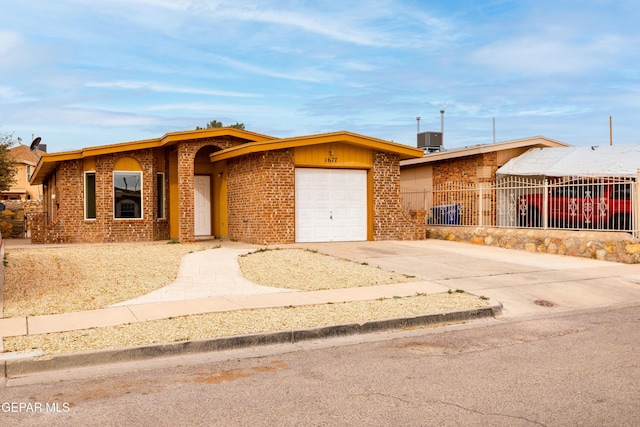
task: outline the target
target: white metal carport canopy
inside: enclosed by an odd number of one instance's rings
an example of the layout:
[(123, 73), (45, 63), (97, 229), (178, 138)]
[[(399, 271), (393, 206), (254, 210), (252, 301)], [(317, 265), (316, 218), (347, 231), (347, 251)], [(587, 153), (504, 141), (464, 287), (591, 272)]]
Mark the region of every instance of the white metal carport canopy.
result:
[(615, 145), (613, 146), (589, 146), (546, 148), (534, 148), (511, 160), (497, 170), (496, 174), (498, 179), (508, 175), (525, 176), (542, 176), (565, 177), (573, 176), (596, 177), (636, 177), (640, 168), (640, 145)]

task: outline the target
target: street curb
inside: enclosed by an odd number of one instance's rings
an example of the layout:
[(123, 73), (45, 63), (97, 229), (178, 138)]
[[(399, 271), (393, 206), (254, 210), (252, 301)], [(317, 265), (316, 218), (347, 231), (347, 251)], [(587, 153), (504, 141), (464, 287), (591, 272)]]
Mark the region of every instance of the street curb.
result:
[(49, 371), (144, 360), (155, 358), (200, 353), (274, 344), (293, 343), (304, 341), (386, 331), (389, 330), (473, 320), (498, 316), (502, 311), (502, 303), (492, 300), (490, 305), (486, 307), (453, 312), (423, 315), (406, 318), (398, 318), (368, 321), (362, 324), (346, 324), (298, 330), (273, 332), (161, 344), (157, 344), (91, 352), (36, 357), (28, 359), (10, 360), (0, 363), (0, 373), (5, 380), (20, 376)]

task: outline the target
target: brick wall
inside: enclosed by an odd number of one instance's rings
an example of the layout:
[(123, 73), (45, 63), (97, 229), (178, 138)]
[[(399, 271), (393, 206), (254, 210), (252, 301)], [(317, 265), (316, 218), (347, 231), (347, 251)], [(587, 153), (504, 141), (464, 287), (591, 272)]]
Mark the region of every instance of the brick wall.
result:
[(374, 240), (418, 240), (426, 238), (426, 225), (419, 219), (412, 220), (405, 212), (400, 203), (400, 178), (399, 159), (398, 155), (381, 152), (374, 152), (373, 156), (374, 216)]
[(252, 154), (228, 161), (228, 204), (229, 210), (228, 227), (230, 239), (256, 244), (293, 243), (295, 239), (295, 170), (292, 150), (285, 149)]
[[(476, 155), (457, 158), (438, 162), (433, 165), (433, 188), (441, 190), (438, 185), (455, 183), (462, 184), (477, 185), (483, 183), (495, 183), (495, 174), (498, 168), (498, 152), (491, 152)], [(468, 218), (479, 218), (477, 199), (465, 197), (465, 192), (459, 192), (439, 191), (434, 193), (433, 206), (456, 204), (462, 204), (464, 209), (463, 217)], [(495, 223), (496, 202), (494, 193), (484, 194), (482, 219), (488, 223)], [(489, 169), (488, 173), (483, 169)], [(483, 172), (479, 176), (479, 171)]]
[(157, 218), (157, 213), (156, 208), (158, 200), (157, 198), (161, 196), (158, 192), (157, 185), (157, 181), (154, 176), (154, 192), (153, 196), (154, 218), (155, 223), (153, 229), (153, 240), (168, 240), (170, 237), (170, 228), (169, 224), (170, 216), (170, 194), (169, 187), (170, 189), (169, 176), (169, 150), (165, 150), (162, 163), (158, 163), (156, 173), (161, 172), (164, 174), (164, 218), (162, 219)]
[[(278, 150), (248, 155), (228, 162), (229, 234), (230, 239), (258, 244), (291, 243), (295, 242), (295, 170), (292, 150)], [(399, 156), (380, 152), (375, 152), (374, 157), (373, 175), (374, 181), (374, 240), (397, 239), (425, 239), (424, 219), (411, 220), (400, 206)]]
[[(169, 238), (169, 223), (171, 215), (179, 215), (180, 241), (194, 241), (193, 184), (194, 162), (197, 151), (205, 146), (215, 146), (221, 149), (240, 144), (240, 141), (230, 137), (222, 137), (191, 141), (186, 141), (178, 144), (178, 171), (179, 193), (178, 212), (170, 212), (169, 171), (170, 148), (145, 149), (122, 153), (107, 154), (95, 157), (96, 189), (96, 219), (84, 219), (84, 160), (74, 160), (61, 162), (57, 170), (47, 179), (43, 202), (46, 214), (34, 216), (31, 225), (33, 243), (117, 242), (163, 240)], [(138, 161), (142, 169), (143, 192), (142, 197), (142, 219), (114, 219), (113, 169), (116, 162), (123, 157), (131, 157)], [(165, 218), (160, 220), (157, 217), (157, 172), (165, 172)], [(157, 164), (159, 158), (162, 164)]]
[(178, 144), (178, 215), (179, 239), (181, 243), (190, 242), (194, 242), (194, 223), (195, 219), (194, 204), (194, 161), (197, 149), (186, 143)]
[(178, 157), (178, 212), (172, 212), (173, 215), (178, 215), (179, 239), (181, 243), (189, 242), (193, 242), (195, 238), (194, 231), (195, 212), (194, 211), (194, 183), (195, 159), (198, 152), (201, 148), (208, 146), (213, 146), (224, 149), (241, 143), (233, 137), (217, 137), (200, 140), (191, 140), (180, 143), (177, 147)]
[[(84, 187), (83, 160), (62, 161), (55, 174), (48, 178), (45, 194), (46, 215), (34, 216), (32, 227), (32, 242), (37, 243), (145, 241), (169, 238), (169, 220), (171, 215), (177, 215), (180, 242), (194, 241), (194, 160), (199, 149), (211, 145), (222, 149), (241, 143), (230, 138), (217, 138), (208, 140), (182, 142), (162, 153), (150, 149), (104, 155), (96, 158), (96, 220), (84, 220)], [(293, 149), (284, 149), (251, 154), (227, 161), (228, 207), (228, 230), (230, 239), (259, 244), (290, 243), (295, 242), (295, 171)], [(373, 240), (394, 239), (425, 239), (425, 225), (418, 220), (413, 220), (405, 213), (400, 204), (399, 159), (397, 155), (374, 151), (373, 156)], [(143, 219), (113, 219), (113, 165), (122, 157), (132, 157), (140, 163), (143, 171)], [(178, 174), (178, 211), (170, 212), (169, 175), (169, 150), (177, 150)], [(156, 174), (159, 170), (165, 172), (165, 220), (158, 221), (156, 209), (157, 204)], [(163, 165), (156, 164), (158, 158), (165, 160)]]
[[(440, 161), (433, 164), (433, 185), (435, 186), (439, 184), (451, 182), (452, 181), (469, 183), (490, 182), (495, 180), (495, 173), (498, 168), (497, 152), (486, 153), (447, 160)], [(478, 168), (486, 166), (491, 167), (491, 178), (478, 178)]]
[[(46, 215), (34, 219), (32, 226), (32, 243), (114, 242), (145, 241), (153, 239), (154, 235), (161, 234), (155, 231), (156, 203), (155, 193), (156, 181), (156, 170), (154, 150), (148, 149), (125, 153), (109, 154), (96, 157), (95, 169), (96, 179), (96, 219), (84, 219), (84, 164), (82, 160), (72, 160), (61, 163), (54, 177), (49, 180), (45, 194), (47, 209)], [(113, 166), (121, 157), (130, 157), (136, 159), (142, 167), (142, 219), (114, 219), (113, 178)]]

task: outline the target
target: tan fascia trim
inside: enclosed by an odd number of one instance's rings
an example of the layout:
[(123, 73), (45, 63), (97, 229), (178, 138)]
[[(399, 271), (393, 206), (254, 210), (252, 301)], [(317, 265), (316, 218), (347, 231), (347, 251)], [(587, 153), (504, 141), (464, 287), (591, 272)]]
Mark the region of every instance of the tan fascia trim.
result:
[(268, 136), (246, 131), (226, 127), (222, 128), (176, 132), (168, 133), (161, 137), (157, 138), (84, 148), (80, 150), (56, 153), (48, 153), (46, 161), (60, 161), (84, 158), (93, 156), (151, 148), (155, 148), (165, 146), (169, 146), (179, 142), (190, 140), (222, 136), (233, 136), (250, 141), (263, 141), (277, 139)]
[(32, 185), (42, 184), (45, 179), (39, 175), (43, 169), (47, 171), (47, 175), (59, 163), (66, 160), (72, 160), (81, 158), (81, 150), (52, 154), (47, 153), (42, 155), (31, 176), (29, 183)]
[(434, 162), (438, 161), (451, 159), (511, 149), (531, 146), (532, 147), (542, 145), (546, 147), (569, 147), (572, 145), (541, 136), (526, 138), (495, 143), (496, 144), (484, 144), (468, 147), (458, 148), (449, 150), (426, 154), (422, 158), (405, 160), (401, 162), (401, 166), (407, 166)]
[(399, 154), (401, 159), (407, 159), (411, 158), (422, 157), (423, 150), (387, 141), (348, 132), (336, 132), (332, 133), (305, 136), (275, 140), (251, 142), (240, 146), (231, 147), (211, 154), (210, 158), (212, 162), (229, 159), (253, 153), (283, 149), (331, 143), (345, 143), (375, 150)]
[(172, 145), (183, 141), (216, 137), (221, 136), (231, 136), (250, 141), (269, 141), (277, 139), (269, 136), (256, 133), (228, 127), (219, 128), (173, 132), (158, 138), (113, 144), (101, 146), (90, 147), (72, 151), (55, 153), (43, 153), (32, 175), (32, 181), (42, 182), (45, 177), (38, 177), (39, 173), (43, 170), (43, 164), (49, 164), (47, 173), (54, 169), (59, 162), (71, 160), (76, 160), (88, 157), (160, 147)]
[(205, 129), (167, 133), (159, 140), (163, 141), (161, 145), (171, 145), (175, 143), (194, 139), (198, 139), (221, 136), (232, 136), (252, 142), (255, 141), (266, 141), (277, 140), (278, 138), (266, 135), (229, 127), (223, 127), (221, 128)]

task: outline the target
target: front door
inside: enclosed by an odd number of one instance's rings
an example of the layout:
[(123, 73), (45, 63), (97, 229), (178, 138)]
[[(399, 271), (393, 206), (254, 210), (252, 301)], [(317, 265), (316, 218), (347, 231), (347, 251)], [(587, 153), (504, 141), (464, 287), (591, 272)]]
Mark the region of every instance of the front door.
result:
[(206, 175), (196, 175), (194, 178), (194, 235), (199, 236), (207, 236), (211, 235), (211, 205), (210, 176)]

